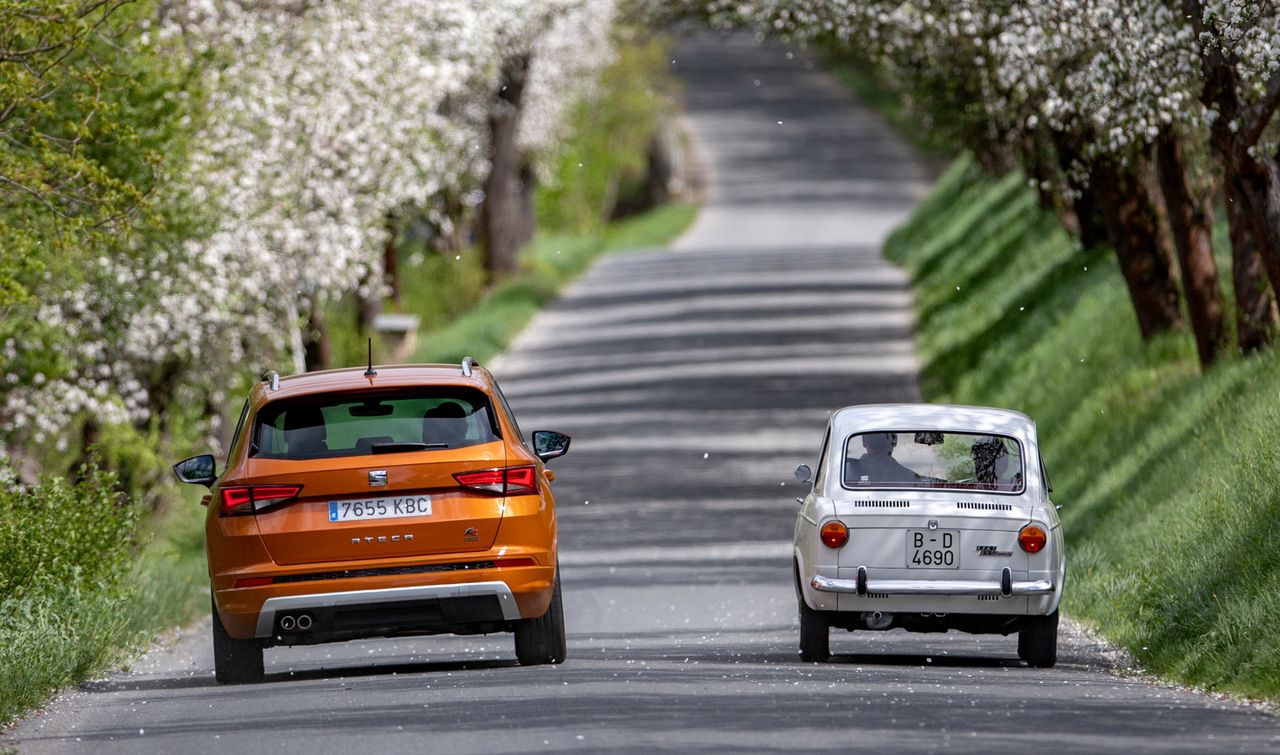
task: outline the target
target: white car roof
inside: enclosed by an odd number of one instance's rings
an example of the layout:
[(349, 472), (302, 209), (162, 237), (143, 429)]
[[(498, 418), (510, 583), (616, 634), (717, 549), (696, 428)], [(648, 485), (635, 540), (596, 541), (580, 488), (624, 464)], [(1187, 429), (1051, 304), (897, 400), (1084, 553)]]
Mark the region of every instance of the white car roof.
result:
[(964, 431), (991, 434), (1004, 434), (1031, 441), (1035, 440), (1035, 423), (1025, 414), (1012, 410), (988, 407), (916, 403), (918, 404), (872, 404), (851, 406), (840, 409), (832, 415), (831, 424), (834, 434), (843, 436), (861, 432), (899, 430), (917, 430)]

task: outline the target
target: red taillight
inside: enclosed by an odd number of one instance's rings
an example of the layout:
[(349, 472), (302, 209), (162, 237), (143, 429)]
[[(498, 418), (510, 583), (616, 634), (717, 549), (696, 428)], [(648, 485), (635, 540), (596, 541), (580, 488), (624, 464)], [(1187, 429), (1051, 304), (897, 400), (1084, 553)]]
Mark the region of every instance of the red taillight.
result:
[(506, 473), (506, 480), (507, 486), (506, 491), (508, 495), (527, 494), (537, 493), (535, 478), (535, 470), (532, 466), (507, 468)]
[(266, 486), (240, 486), (228, 487), (221, 490), (223, 515), (252, 513), (280, 504), (297, 497), (302, 489), (300, 485), (270, 485)]
[(848, 529), (843, 523), (837, 520), (832, 520), (823, 525), (820, 531), (820, 538), (824, 545), (831, 548), (839, 548), (844, 546), (848, 540)]
[(1047, 536), (1044, 530), (1037, 525), (1029, 524), (1021, 529), (1018, 536), (1018, 541), (1021, 548), (1028, 553), (1036, 553), (1041, 551), (1047, 543)]
[(454, 477), (462, 487), (474, 490), (502, 495), (516, 495), (537, 493), (535, 468), (531, 466), (505, 468), (484, 470), (471, 472), (455, 473)]
[(256, 577), (254, 578), (242, 578), (237, 580), (234, 585), (235, 588), (242, 588), (268, 585), (273, 583), (273, 577)]

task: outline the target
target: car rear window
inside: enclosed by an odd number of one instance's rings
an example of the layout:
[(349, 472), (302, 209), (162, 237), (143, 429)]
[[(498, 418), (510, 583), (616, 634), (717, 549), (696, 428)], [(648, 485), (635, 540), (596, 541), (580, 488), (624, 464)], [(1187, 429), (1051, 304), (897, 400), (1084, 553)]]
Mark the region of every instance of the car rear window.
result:
[(848, 437), (845, 446), (842, 481), (845, 488), (940, 489), (990, 491), (1000, 493), (1021, 493), (1024, 489), (1024, 470), (1022, 450), (1017, 440), (1008, 436), (978, 433), (927, 431), (886, 431), (854, 434)]
[(501, 436), (487, 396), (479, 390), (462, 387), (435, 387), (391, 392), (319, 395), (270, 403), (256, 417), (250, 458), (305, 459), (416, 451), (435, 451), (470, 446), (499, 440)]

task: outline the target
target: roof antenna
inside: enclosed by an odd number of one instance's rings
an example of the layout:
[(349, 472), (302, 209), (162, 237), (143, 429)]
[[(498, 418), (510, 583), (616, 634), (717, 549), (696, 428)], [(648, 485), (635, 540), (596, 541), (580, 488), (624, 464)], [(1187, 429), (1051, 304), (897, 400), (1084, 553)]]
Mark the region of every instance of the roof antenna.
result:
[(375, 377), (377, 374), (373, 367), (372, 360), (372, 338), (368, 337), (368, 367), (364, 373), (363, 373), (365, 377)]

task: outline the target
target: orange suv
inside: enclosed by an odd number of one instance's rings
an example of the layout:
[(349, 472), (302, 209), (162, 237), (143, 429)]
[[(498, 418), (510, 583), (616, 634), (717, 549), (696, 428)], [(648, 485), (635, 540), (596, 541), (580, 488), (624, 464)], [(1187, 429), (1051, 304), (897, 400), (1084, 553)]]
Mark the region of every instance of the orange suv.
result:
[(283, 378), (269, 372), (249, 395), (232, 440), (226, 468), (218, 475), (212, 454), (190, 457), (173, 467), (180, 481), (209, 486), (206, 543), (213, 604), (213, 637), (216, 677), (221, 684), (262, 681), (264, 648), (386, 636), (514, 632), (516, 656), (523, 665), (559, 663), (567, 657), (557, 557), (557, 514), (544, 463), (567, 452), (570, 437), (553, 431), (534, 431), (531, 448), (524, 440), (508, 405), (492, 376), (468, 357), (459, 365), (386, 366), (317, 372)]

